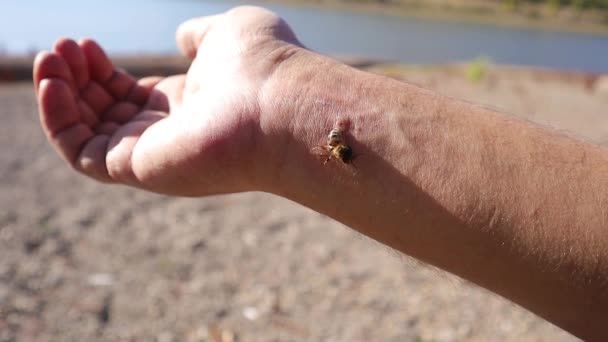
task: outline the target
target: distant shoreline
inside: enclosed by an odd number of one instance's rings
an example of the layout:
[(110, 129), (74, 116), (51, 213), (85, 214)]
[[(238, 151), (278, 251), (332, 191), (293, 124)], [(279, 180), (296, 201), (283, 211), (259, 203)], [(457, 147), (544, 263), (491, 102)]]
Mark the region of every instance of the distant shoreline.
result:
[(356, 3), (337, 0), (328, 0), (312, 2), (307, 2), (303, 0), (258, 0), (257, 2), (263, 4), (275, 4), (315, 9), (348, 11), (359, 13), (397, 17), (406, 17), (448, 22), (470, 23), (498, 27), (541, 30), (557, 32), (602, 35), (608, 35), (608, 11), (594, 10), (587, 10), (577, 19), (572, 19), (576, 14), (572, 8), (565, 8), (552, 16), (546, 13), (542, 5), (527, 6), (526, 10), (533, 14), (509, 11), (503, 8), (500, 4), (488, 5), (482, 9), (474, 7), (458, 6), (447, 6), (443, 8), (436, 6), (417, 4), (402, 4), (396, 5), (373, 3)]
[[(158, 76), (168, 76), (187, 72), (189, 65), (189, 61), (179, 55), (166, 55), (145, 54), (141, 55), (123, 55), (111, 56), (115, 64), (124, 69), (137, 78), (153, 75)], [(353, 67), (365, 70), (382, 70), (382, 74), (389, 74), (395, 71), (399, 73), (409, 70), (425, 69), (429, 70), (436, 69), (444, 69), (463, 70), (472, 65), (479, 63), (474, 60), (462, 63), (449, 63), (424, 65), (393, 63), (389, 63), (385, 61), (365, 58), (333, 56), (339, 60)], [(594, 72), (565, 70), (530, 66), (522, 66), (503, 64), (491, 64), (493, 69), (524, 73), (546, 79), (559, 79), (587, 83), (593, 83), (604, 73)], [(0, 56), (0, 83), (31, 81), (32, 75), (33, 56)]]

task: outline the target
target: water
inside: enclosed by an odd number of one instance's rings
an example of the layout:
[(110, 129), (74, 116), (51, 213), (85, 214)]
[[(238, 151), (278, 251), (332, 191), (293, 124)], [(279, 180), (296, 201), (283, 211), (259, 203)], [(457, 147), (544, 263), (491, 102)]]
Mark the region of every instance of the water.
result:
[[(332, 11), (294, 8), (273, 5), (269, 7), (283, 16), (292, 26), (305, 45), (324, 53), (357, 56), (412, 63), (441, 63), (468, 60), (480, 56), (485, 56), (498, 63), (529, 65), (565, 69), (608, 72), (608, 36), (553, 32), (525, 29), (499, 28), (473, 24), (450, 23)], [(26, 53), (51, 47), (54, 40), (59, 36), (92, 37), (101, 42), (110, 52), (122, 54), (143, 53), (175, 53), (174, 32), (179, 23), (190, 17), (218, 13), (239, 4), (231, 1), (172, 0), (89, 1), (63, 0), (3, 0), (0, 16), (0, 50), (13, 54)]]

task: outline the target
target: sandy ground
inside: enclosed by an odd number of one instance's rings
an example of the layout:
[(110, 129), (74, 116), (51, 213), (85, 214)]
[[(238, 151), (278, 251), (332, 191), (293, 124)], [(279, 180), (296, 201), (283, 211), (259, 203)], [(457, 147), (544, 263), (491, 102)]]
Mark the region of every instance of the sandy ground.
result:
[[(255, 193), (196, 199), (169, 198), (116, 186), (102, 186), (76, 174), (64, 165), (46, 143), (38, 125), (33, 93), (30, 83), (0, 84), (0, 208), (0, 341), (460, 341), (570, 341), (577, 340), (531, 314), (483, 290), (437, 270), (417, 264), (327, 218), (281, 198)], [(597, 95), (585, 80), (504, 68), (491, 68), (482, 82), (467, 81), (461, 67), (407, 68), (384, 66), (372, 69), (411, 81), (450, 95), (492, 105), (556, 127), (601, 143), (608, 142), (608, 96)]]

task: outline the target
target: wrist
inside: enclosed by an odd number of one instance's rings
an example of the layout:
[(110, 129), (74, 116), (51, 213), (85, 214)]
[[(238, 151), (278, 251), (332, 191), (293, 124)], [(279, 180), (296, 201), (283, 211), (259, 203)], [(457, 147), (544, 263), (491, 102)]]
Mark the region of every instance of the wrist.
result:
[[(357, 71), (332, 59), (298, 47), (296, 52), (279, 66), (260, 93), (260, 137), (258, 141), (259, 155), (268, 162), (264, 168), (261, 184), (262, 190), (283, 195), (294, 177), (305, 176), (301, 173), (308, 167), (302, 163), (319, 162), (311, 152), (312, 148), (324, 144), (328, 133), (339, 120), (349, 120), (352, 111), (345, 108), (353, 104), (348, 101), (351, 86), (358, 81), (354, 75)], [(349, 88), (341, 81), (347, 77)]]
[[(260, 123), (264, 155), (271, 168), (267, 175), (264, 191), (268, 191), (296, 200), (298, 189), (311, 190), (306, 184), (329, 180), (331, 182), (339, 178), (343, 180), (352, 178), (354, 174), (367, 168), (380, 153), (379, 149), (387, 146), (387, 131), (391, 105), (379, 99), (386, 97), (379, 85), (394, 84), (391, 80), (355, 69), (327, 57), (302, 49), (290, 61), (277, 71), (264, 92), (261, 102), (262, 113)], [(339, 124), (345, 129), (347, 144), (352, 147), (355, 158), (354, 164), (344, 165), (338, 160), (334, 159), (324, 165), (324, 159), (311, 150), (326, 145), (328, 133)]]

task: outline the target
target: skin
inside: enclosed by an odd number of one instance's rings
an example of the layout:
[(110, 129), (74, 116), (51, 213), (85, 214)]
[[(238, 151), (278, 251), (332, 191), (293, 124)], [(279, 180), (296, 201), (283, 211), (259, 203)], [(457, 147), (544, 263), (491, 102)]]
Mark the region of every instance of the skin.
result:
[[(591, 341), (608, 339), (604, 323), (608, 321), (608, 151), (475, 105), (440, 96), (417, 87), (353, 69), (303, 48), (285, 22), (272, 13), (256, 7), (239, 7), (221, 15), (194, 19), (181, 25), (176, 35), (179, 48), (194, 61), (187, 74), (163, 78), (147, 78), (137, 81), (114, 67), (95, 41), (59, 39), (52, 52), (43, 52), (36, 58), (34, 76), (42, 126), (50, 142), (67, 162), (79, 172), (103, 182), (124, 184), (150, 191), (179, 196), (195, 196), (246, 191), (264, 191), (283, 196), (325, 214), (397, 250), (476, 283), (524, 307), (577, 336)], [(340, 126), (345, 129), (347, 142), (357, 157), (357, 170), (334, 159), (325, 165), (312, 150), (325, 142), (330, 129)]]

